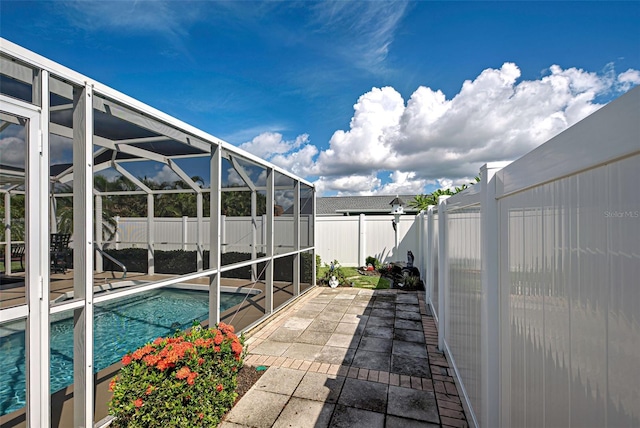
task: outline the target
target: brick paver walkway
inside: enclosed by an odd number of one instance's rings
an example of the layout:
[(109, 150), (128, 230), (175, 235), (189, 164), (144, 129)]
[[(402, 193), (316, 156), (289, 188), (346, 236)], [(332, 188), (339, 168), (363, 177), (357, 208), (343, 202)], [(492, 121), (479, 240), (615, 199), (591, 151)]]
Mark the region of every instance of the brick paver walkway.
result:
[(437, 348), (437, 329), (426, 308), (422, 293), (393, 290), (369, 290), (349, 288), (316, 288), (273, 319), (248, 334), (249, 354), (244, 363), (249, 366), (268, 366), (266, 373), (236, 405), (221, 426), (225, 428), (240, 427), (346, 427), (388, 428), (399, 427), (467, 427), (467, 422), (452, 374), (445, 357)]

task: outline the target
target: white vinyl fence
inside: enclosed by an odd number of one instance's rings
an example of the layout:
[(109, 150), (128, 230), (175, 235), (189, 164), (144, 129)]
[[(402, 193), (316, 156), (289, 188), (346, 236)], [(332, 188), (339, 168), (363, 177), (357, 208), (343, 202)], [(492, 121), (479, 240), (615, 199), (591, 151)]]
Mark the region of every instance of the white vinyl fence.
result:
[(397, 226), (398, 240), (398, 249), (395, 249), (395, 234), (392, 223), (393, 215), (380, 215), (372, 216), (361, 215), (353, 216), (316, 217), (316, 254), (320, 255), (322, 262), (328, 263), (336, 259), (344, 266), (363, 266), (367, 256), (376, 257), (380, 262), (407, 261), (407, 251), (412, 251), (415, 257), (418, 257), (420, 239), (417, 230), (419, 226), (414, 215), (402, 215)]
[[(344, 266), (363, 266), (367, 256), (373, 256), (384, 262), (407, 259), (407, 251), (412, 251), (417, 259), (420, 242), (417, 223), (414, 215), (403, 215), (398, 226), (398, 249), (394, 251), (395, 237), (392, 225), (393, 215), (366, 216), (316, 217), (316, 254), (320, 255), (322, 261), (328, 263), (336, 259)], [(164, 250), (192, 250), (196, 249), (197, 233), (197, 218), (184, 218), (153, 218), (154, 248)], [(229, 217), (221, 216), (223, 251), (251, 252), (252, 239), (251, 217)], [(147, 248), (147, 219), (117, 217), (118, 231), (111, 248)], [(274, 217), (274, 236), (276, 251), (280, 248), (289, 248), (293, 242), (292, 217)], [(309, 226), (309, 218), (301, 217), (300, 235), (302, 247), (309, 246), (313, 241), (313, 225)], [(266, 241), (266, 228), (262, 227), (264, 219), (259, 216), (256, 220), (257, 237), (256, 244), (259, 253)], [(203, 218), (204, 249), (208, 249), (209, 223), (208, 218)]]
[[(153, 234), (153, 247), (160, 250), (196, 250), (198, 236), (198, 225), (197, 218), (191, 217), (171, 218), (157, 217), (152, 220)], [(251, 217), (233, 217), (221, 216), (221, 237), (223, 248), (222, 252), (251, 252), (254, 236)], [(148, 227), (147, 218), (123, 217), (116, 217), (116, 234), (109, 244), (109, 248), (121, 249), (126, 248), (147, 248), (148, 242)], [(294, 237), (293, 217), (274, 217), (274, 245), (276, 253), (283, 253), (292, 250)], [(313, 225), (308, 216), (300, 216), (300, 243), (302, 247), (312, 246), (313, 241)], [(257, 252), (263, 252), (266, 241), (266, 221), (265, 216), (256, 217), (255, 235)], [(203, 240), (202, 245), (204, 249), (209, 250), (210, 223), (209, 218), (203, 218), (202, 226), (204, 230), (202, 234)]]
[(422, 265), (427, 287), (427, 298), (438, 321), (440, 346), (452, 361), (470, 423), (481, 427), (601, 427), (640, 426), (640, 192), (638, 188), (640, 181), (640, 88), (635, 89), (511, 164), (487, 164), (481, 171), (481, 183), (462, 193), (439, 201), (439, 205), (420, 215), (425, 239)]

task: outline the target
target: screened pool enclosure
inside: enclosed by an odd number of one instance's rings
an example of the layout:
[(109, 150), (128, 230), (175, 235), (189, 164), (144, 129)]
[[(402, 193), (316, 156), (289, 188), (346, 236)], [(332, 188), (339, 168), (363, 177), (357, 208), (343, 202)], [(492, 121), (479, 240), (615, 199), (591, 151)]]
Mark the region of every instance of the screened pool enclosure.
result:
[[(5, 426), (63, 426), (90, 427), (106, 416), (106, 385), (116, 369), (103, 354), (122, 355), (122, 342), (134, 336), (139, 346), (152, 339), (139, 330), (130, 330), (134, 323), (160, 328), (160, 334), (168, 334), (196, 320), (211, 324), (223, 321), (234, 324), (237, 330), (250, 328), (314, 285), (315, 271), (314, 234), (315, 190), (312, 184), (200, 130), (6, 40), (0, 38), (0, 206), (5, 231), (0, 238), (0, 357), (4, 363), (0, 381), (0, 425)], [(122, 230), (120, 218), (137, 219), (136, 227)], [(179, 310), (194, 304), (194, 309), (178, 316)], [(182, 299), (178, 309), (172, 310), (169, 303)], [(62, 371), (70, 380), (59, 383)]]

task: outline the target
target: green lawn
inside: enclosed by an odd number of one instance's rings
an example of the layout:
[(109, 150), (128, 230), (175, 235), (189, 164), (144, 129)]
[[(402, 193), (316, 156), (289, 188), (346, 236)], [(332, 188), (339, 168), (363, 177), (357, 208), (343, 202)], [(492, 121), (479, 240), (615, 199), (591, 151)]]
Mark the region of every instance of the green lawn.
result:
[[(20, 262), (11, 262), (11, 266), (12, 272), (22, 272), (23, 270), (20, 265)], [(4, 262), (0, 262), (0, 272), (4, 272), (5, 271), (5, 267)]]
[[(390, 286), (390, 281), (386, 278), (378, 276), (369, 276), (358, 274), (357, 268), (347, 267), (342, 267), (340, 268), (348, 283), (353, 283), (354, 287), (358, 288), (379, 289), (388, 289)], [(319, 268), (317, 274), (318, 278), (323, 278), (328, 270), (328, 267), (323, 266)]]

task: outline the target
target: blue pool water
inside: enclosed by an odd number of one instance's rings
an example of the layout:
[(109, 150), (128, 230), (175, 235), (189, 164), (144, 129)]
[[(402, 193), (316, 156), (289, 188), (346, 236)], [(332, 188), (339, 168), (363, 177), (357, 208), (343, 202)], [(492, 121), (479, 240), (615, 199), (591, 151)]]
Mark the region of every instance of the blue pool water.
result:
[[(178, 329), (184, 329), (191, 326), (194, 320), (202, 321), (208, 318), (208, 292), (171, 289), (162, 289), (147, 292), (128, 298), (95, 306), (94, 343), (94, 371), (99, 371), (120, 360), (125, 353), (132, 351), (157, 337), (171, 335)], [(0, 373), (0, 416), (25, 407), (26, 385), (24, 322), (15, 324), (17, 332), (5, 337), (0, 337), (0, 358), (2, 362)], [(57, 391), (73, 383), (73, 320), (71, 312), (53, 315), (51, 321), (51, 392)], [(231, 293), (221, 293), (221, 312), (241, 302), (245, 294)], [(13, 326), (2, 325), (9, 328)]]

